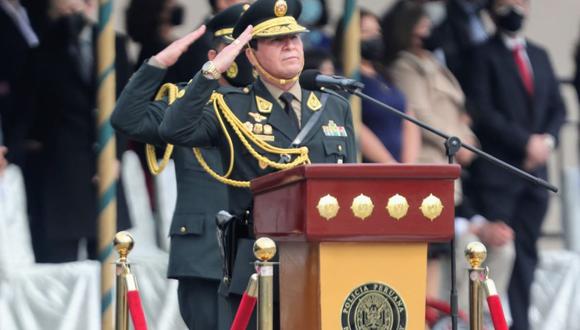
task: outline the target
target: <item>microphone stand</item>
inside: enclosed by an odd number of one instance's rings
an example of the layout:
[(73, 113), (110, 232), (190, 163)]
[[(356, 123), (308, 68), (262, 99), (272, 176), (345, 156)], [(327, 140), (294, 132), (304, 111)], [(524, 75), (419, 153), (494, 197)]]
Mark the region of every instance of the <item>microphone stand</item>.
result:
[[(377, 105), (403, 119), (410, 121), (416, 125), (444, 139), (446, 152), (449, 164), (453, 164), (455, 155), (462, 147), (476, 154), (480, 157), (498, 166), (531, 182), (555, 193), (558, 193), (558, 188), (543, 179), (534, 176), (483, 151), (471, 145), (462, 143), (458, 137), (451, 136), (398, 110), (393, 107), (383, 103), (361, 92), (362, 84), (352, 85), (338, 85), (334, 87), (342, 91), (352, 94)], [(451, 263), (451, 282), (450, 299), (451, 311), (452, 329), (457, 330), (458, 308), (458, 302), (456, 282), (455, 240), (455, 231), (453, 237), (450, 243), (452, 252)], [(341, 97), (338, 93), (329, 90), (328, 86), (321, 89)]]

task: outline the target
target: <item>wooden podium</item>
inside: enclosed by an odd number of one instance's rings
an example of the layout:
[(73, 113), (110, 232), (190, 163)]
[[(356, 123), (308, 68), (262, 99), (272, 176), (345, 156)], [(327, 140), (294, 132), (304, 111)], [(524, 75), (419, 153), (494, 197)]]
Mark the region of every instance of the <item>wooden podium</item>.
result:
[(253, 180), (251, 186), (254, 196), (254, 229), (257, 237), (268, 236), (277, 241), (280, 261), (280, 317), (281, 329), (293, 330), (298, 329), (424, 329), (427, 250), (427, 242), (451, 240), (453, 234), (454, 208), (454, 180), (459, 177), (460, 167), (455, 165), (316, 164), (274, 173)]

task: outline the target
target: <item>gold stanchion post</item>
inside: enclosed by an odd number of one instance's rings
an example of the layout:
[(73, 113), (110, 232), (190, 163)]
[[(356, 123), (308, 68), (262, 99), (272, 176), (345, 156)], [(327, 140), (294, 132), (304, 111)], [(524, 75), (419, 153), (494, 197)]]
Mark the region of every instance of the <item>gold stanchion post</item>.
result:
[(114, 238), (114, 246), (119, 255), (119, 259), (116, 262), (116, 307), (115, 330), (129, 330), (129, 319), (127, 299), (127, 283), (126, 278), (130, 273), (130, 266), (127, 260), (127, 256), (134, 246), (134, 239), (127, 231), (121, 231), (116, 234)]
[(465, 249), (465, 257), (472, 268), (468, 269), (469, 281), (469, 301), (470, 323), (470, 330), (482, 330), (483, 321), (482, 286), (485, 269), (481, 267), (487, 256), (487, 251), (484, 245), (479, 242), (470, 242)]
[(274, 285), (273, 281), (274, 263), (269, 261), (275, 256), (277, 250), (275, 242), (271, 239), (266, 237), (261, 237), (254, 243), (253, 250), (254, 254), (257, 259), (256, 264), (259, 276), (258, 287), (258, 330), (273, 330), (273, 291)]

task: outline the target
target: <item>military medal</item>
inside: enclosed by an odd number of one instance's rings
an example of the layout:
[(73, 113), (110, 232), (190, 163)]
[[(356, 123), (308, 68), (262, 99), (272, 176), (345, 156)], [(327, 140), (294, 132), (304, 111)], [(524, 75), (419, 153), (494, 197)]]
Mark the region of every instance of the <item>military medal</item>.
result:
[(247, 113), (255, 120), (253, 121), (255, 121), (259, 123), (266, 119), (267, 119), (267, 117), (262, 115), (258, 113), (252, 112)]
[(256, 134), (262, 134), (263, 132), (263, 125), (258, 123), (256, 123), (255, 125), (254, 123), (253, 132)]
[(263, 128), (263, 133), (267, 135), (271, 135), (273, 134), (273, 130), (271, 125), (267, 124), (265, 124)]
[(328, 124), (322, 126), (323, 132), (325, 136), (334, 137), (347, 137), (348, 135), (344, 126), (338, 126), (334, 121), (330, 120), (329, 120)]
[(244, 124), (247, 130), (251, 132), (252, 132), (253, 128), (253, 124), (251, 122), (247, 121)]

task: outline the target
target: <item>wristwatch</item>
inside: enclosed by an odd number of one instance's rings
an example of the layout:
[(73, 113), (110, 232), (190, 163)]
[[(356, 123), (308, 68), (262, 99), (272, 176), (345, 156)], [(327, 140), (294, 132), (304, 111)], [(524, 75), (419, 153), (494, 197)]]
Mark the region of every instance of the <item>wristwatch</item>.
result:
[(216, 80), (220, 78), (221, 74), (217, 69), (213, 61), (207, 61), (202, 67), (201, 72), (202, 70), (202, 75), (206, 78), (212, 80)]

